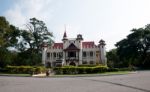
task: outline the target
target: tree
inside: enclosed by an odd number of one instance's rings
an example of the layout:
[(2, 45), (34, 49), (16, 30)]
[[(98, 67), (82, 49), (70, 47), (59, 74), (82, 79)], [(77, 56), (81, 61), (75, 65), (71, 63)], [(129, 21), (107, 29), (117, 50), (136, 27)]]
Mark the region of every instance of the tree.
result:
[(20, 34), (20, 30), (14, 26), (9, 24), (9, 22), (5, 19), (6, 18), (1, 16), (0, 19), (0, 47), (4, 47), (5, 48), (9, 47), (13, 47), (17, 45), (18, 39), (17, 38)]
[(27, 25), (26, 23), (27, 30), (22, 30), (21, 34), (22, 36), (22, 40), (19, 44), (19, 50), (22, 52), (17, 56), (19, 56), (19, 60), (22, 60), (22, 63), (19, 64), (23, 64), (36, 65), (41, 63), (41, 59), (42, 57), (41, 52), (42, 48), (41, 48), (43, 43), (45, 42), (49, 44), (50, 46), (53, 42), (52, 37), (53, 39), (53, 34), (50, 32), (48, 30), (44, 22), (35, 18), (31, 18), (29, 23)]
[(14, 47), (14, 49), (17, 45), (18, 41), (18, 37), (20, 34), (20, 30), (14, 26), (9, 24), (9, 23), (5, 18), (5, 17), (0, 16), (0, 67), (5, 67), (6, 65), (11, 63), (13, 54), (12, 54), (8, 48), (10, 47)]
[(122, 64), (119, 60), (119, 58), (117, 54), (117, 49), (113, 49), (109, 51), (109, 53), (108, 51), (106, 55), (107, 57), (107, 64), (108, 66), (113, 68), (116, 67), (120, 67), (121, 63)]
[(29, 23), (27, 25), (26, 23), (27, 30), (22, 30), (22, 37), (23, 39), (21, 43), (20, 42), (20, 46), (24, 47), (25, 50), (29, 49), (38, 52), (36, 53), (40, 53), (41, 49), (41, 44), (42, 46), (43, 42), (47, 42), (50, 46), (51, 43), (53, 43), (52, 36), (53, 38), (53, 34), (50, 32), (48, 30), (44, 22), (39, 20), (35, 18), (31, 18)]
[(128, 65), (133, 64), (139, 66), (144, 66), (148, 64), (150, 65), (150, 63), (148, 57), (148, 52), (150, 48), (150, 24), (147, 25), (144, 28), (134, 29), (131, 30), (132, 33), (127, 36), (128, 37), (124, 39), (118, 42), (117, 41), (116, 47), (117, 45), (117, 53), (119, 56), (120, 60), (125, 61), (123, 62), (128, 61)]

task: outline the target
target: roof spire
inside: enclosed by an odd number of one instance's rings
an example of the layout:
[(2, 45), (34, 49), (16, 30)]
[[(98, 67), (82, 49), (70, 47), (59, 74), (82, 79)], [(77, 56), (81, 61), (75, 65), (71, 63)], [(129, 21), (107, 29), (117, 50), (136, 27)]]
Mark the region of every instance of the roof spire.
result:
[(66, 28), (66, 25), (64, 25), (65, 29), (64, 36), (63, 34), (63, 39), (61, 40), (67, 40)]
[(64, 38), (68, 37), (67, 36), (66, 31), (66, 25), (64, 25), (65, 29), (65, 31), (63, 37)]

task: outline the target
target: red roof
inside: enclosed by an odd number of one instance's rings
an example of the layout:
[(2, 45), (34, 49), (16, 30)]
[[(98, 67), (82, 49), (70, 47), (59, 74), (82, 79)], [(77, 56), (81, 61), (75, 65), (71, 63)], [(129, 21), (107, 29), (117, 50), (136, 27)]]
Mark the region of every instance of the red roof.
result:
[(55, 48), (63, 49), (63, 43), (54, 43), (53, 48), (54, 48), (57, 49)]
[(94, 48), (95, 44), (94, 45), (94, 41), (91, 41), (87, 42), (82, 42), (82, 47), (85, 48)]
[[(94, 42), (95, 41), (90, 41), (88, 42), (82, 42), (82, 48), (94, 48), (96, 46)], [(54, 49), (63, 49), (63, 43), (54, 43), (53, 48)]]

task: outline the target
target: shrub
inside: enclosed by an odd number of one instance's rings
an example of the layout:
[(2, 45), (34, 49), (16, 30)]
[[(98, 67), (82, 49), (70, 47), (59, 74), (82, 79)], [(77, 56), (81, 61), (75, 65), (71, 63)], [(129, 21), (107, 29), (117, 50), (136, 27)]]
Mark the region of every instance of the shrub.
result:
[(100, 73), (107, 72), (108, 68), (107, 66), (96, 66), (95, 68), (94, 66), (93, 72), (96, 73)]
[(77, 72), (75, 73), (80, 74), (84, 74), (85, 72), (85, 67), (77, 67), (76, 70)]
[(41, 73), (46, 71), (46, 68), (45, 67), (37, 66), (32, 68), (35, 68), (33, 69), (36, 74)]
[(53, 69), (56, 74), (85, 74), (98, 73), (106, 72), (108, 69), (108, 67), (106, 66), (102, 66), (88, 67), (83, 67), (79, 66), (81, 67), (71, 66), (67, 66), (63, 67), (57, 67)]
[(91, 65), (93, 64), (88, 65), (90, 64), (87, 64), (83, 65), (78, 65), (78, 67), (94, 67), (98, 65)]
[(6, 69), (8, 73), (18, 73), (27, 74), (31, 74), (36, 73), (37, 74), (38, 73), (45, 72), (46, 68), (44, 67), (38, 66), (34, 67), (30, 66), (7, 66)]
[(130, 68), (119, 68), (119, 71), (132, 71), (132, 69)]
[(119, 68), (108, 68), (108, 72), (115, 72), (119, 71)]

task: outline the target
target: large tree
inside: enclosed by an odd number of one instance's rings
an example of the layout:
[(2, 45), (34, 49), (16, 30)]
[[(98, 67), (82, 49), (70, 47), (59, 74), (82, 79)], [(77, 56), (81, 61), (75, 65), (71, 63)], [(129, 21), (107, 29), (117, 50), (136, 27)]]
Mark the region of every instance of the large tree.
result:
[(117, 49), (113, 49), (109, 51), (108, 51), (106, 55), (107, 57), (107, 64), (108, 66), (113, 68), (116, 67), (121, 67), (122, 66), (122, 62), (119, 61), (119, 58), (117, 54)]
[(19, 29), (14, 26), (9, 24), (9, 23), (5, 18), (5, 17), (0, 16), (0, 47), (5, 47), (3, 48), (12, 47), (16, 46), (16, 45), (18, 41), (17, 37), (21, 34), (20, 33)]
[(31, 18), (29, 23), (27, 25), (26, 23), (27, 30), (22, 30), (22, 40), (20, 46), (24, 47), (24, 51), (25, 50), (29, 49), (35, 51), (39, 53), (41, 50), (41, 46), (43, 43), (44, 42), (49, 43), (47, 44), (51, 44), (53, 42), (52, 37), (53, 39), (53, 35), (52, 32), (49, 32), (48, 29), (43, 21), (39, 20), (35, 18)]
[(148, 56), (149, 56), (150, 44), (150, 24), (149, 24), (147, 25), (143, 28), (136, 29), (132, 29), (130, 34), (127, 36), (128, 37), (124, 39), (118, 42), (117, 41), (116, 47), (117, 45), (117, 53), (122, 61), (127, 62), (129, 63), (127, 64), (132, 64), (140, 66), (149, 64), (150, 65), (149, 59), (150, 60)]
[[(47, 43), (47, 44), (51, 45), (52, 42), (53, 44), (53, 39), (52, 41), (53, 36), (52, 32), (49, 32), (48, 29), (43, 21), (39, 20), (35, 18), (31, 18), (29, 23), (27, 24), (26, 25), (27, 29), (26, 30), (22, 30), (21, 35), (21, 40), (19, 46), (19, 50), (22, 52), (18, 54), (19, 57), (17, 62), (19, 62), (18, 64), (29, 65), (36, 65), (41, 63), (41, 52), (42, 48), (41, 48), (43, 43)], [(23, 62), (20, 62), (21, 60)]]
[(9, 22), (4, 18), (6, 17), (0, 16), (0, 67), (4, 67), (5, 65), (10, 64), (10, 63), (12, 59), (12, 54), (8, 48), (11, 47), (15, 48), (16, 47), (18, 42), (18, 38), (20, 34), (20, 33), (19, 29), (14, 26), (9, 24)]

